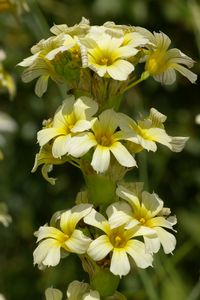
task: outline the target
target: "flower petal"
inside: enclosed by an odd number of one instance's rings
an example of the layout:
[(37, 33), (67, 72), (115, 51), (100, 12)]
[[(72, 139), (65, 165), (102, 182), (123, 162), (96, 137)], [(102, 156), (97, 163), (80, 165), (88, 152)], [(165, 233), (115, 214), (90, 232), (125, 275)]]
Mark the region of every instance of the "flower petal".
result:
[(67, 234), (71, 235), (73, 232), (78, 222), (90, 212), (92, 208), (92, 205), (90, 204), (80, 204), (78, 205), (73, 207), (72, 209), (65, 212), (61, 215), (60, 220), (60, 226), (62, 231)]
[(176, 241), (175, 236), (168, 232), (164, 229), (160, 227), (156, 227), (153, 229), (155, 229), (159, 239), (163, 247), (164, 251), (166, 254), (171, 253), (175, 249), (176, 243)]
[(88, 97), (84, 96), (81, 96), (81, 97), (77, 99), (74, 105), (74, 112), (76, 116), (77, 119), (86, 119), (94, 115), (97, 111), (98, 110), (98, 106), (97, 102)]
[(115, 275), (119, 275), (120, 277), (129, 273), (130, 269), (130, 265), (128, 257), (124, 248), (114, 248), (113, 253), (111, 260), (111, 262), (110, 271)]
[(43, 129), (39, 131), (38, 131), (37, 135), (37, 139), (39, 143), (39, 144), (41, 147), (48, 143), (50, 140), (59, 135), (65, 134), (65, 132), (58, 128), (45, 128)]
[(35, 236), (37, 236), (37, 242), (41, 241), (42, 239), (49, 238), (58, 239), (62, 237), (63, 235), (63, 233), (58, 229), (54, 227), (48, 226), (41, 226), (37, 232), (36, 231)]
[(45, 296), (46, 300), (62, 300), (62, 297), (63, 295), (61, 291), (57, 289), (51, 288), (47, 288), (45, 291)]
[(87, 153), (90, 149), (91, 148), (97, 144), (97, 143), (93, 134), (91, 133), (84, 133), (73, 137), (71, 139), (68, 151), (70, 155), (71, 155), (77, 158), (80, 157), (81, 157)]
[(42, 97), (42, 95), (46, 92), (48, 84), (49, 75), (42, 75), (42, 77), (41, 75), (37, 81), (35, 88), (35, 92), (38, 97)]
[(91, 225), (100, 229), (106, 233), (107, 234), (111, 233), (110, 232), (110, 226), (108, 222), (105, 218), (104, 216), (99, 213), (94, 209), (92, 209), (88, 215), (84, 217), (84, 222), (87, 224)]
[(90, 244), (91, 240), (90, 238), (85, 236), (82, 232), (81, 230), (74, 230), (74, 231), (70, 237), (65, 243), (65, 244), (70, 251), (70, 252), (74, 253), (81, 254), (85, 253), (88, 248), (89, 244)]
[(162, 209), (164, 204), (162, 200), (160, 199), (158, 195), (154, 193), (152, 194), (149, 193), (145, 191), (143, 192), (142, 193), (142, 203), (141, 207), (145, 209), (147, 212), (148, 217), (153, 217), (157, 215)]
[(173, 67), (175, 69), (184, 76), (192, 83), (195, 83), (197, 79), (197, 75), (191, 71), (187, 69), (187, 68), (177, 64), (174, 64)]
[(135, 240), (129, 240), (126, 246), (126, 252), (132, 257), (135, 262), (137, 266), (143, 269), (149, 267), (147, 266), (152, 266), (152, 263), (153, 259), (151, 255), (145, 251), (145, 247), (144, 243), (134, 239)]
[(92, 126), (92, 122), (91, 122), (87, 120), (78, 120), (75, 124), (71, 129), (71, 132), (76, 133), (85, 131), (91, 128)]
[(110, 163), (110, 151), (108, 147), (103, 147), (105, 146), (98, 145), (95, 150), (93, 155), (91, 164), (94, 170), (98, 172), (96, 173), (101, 173), (105, 172), (108, 168)]
[(60, 243), (59, 243), (54, 239), (46, 239), (40, 243), (33, 253), (34, 260), (34, 264), (42, 265), (41, 264), (48, 266), (55, 266), (59, 263), (60, 259)]
[(134, 70), (134, 66), (130, 63), (129, 62), (122, 59), (115, 61), (113, 64), (107, 67), (107, 71), (108, 73), (113, 79), (121, 81), (127, 80), (128, 77), (130, 73)]
[(113, 154), (119, 163), (123, 166), (128, 167), (133, 167), (138, 165), (133, 157), (123, 145), (119, 142), (115, 142), (110, 148), (110, 150)]
[(149, 253), (157, 253), (159, 251), (160, 247), (160, 241), (158, 237), (152, 236), (144, 236), (144, 240), (146, 251)]
[[(132, 211), (130, 206), (128, 203), (120, 201), (110, 205), (107, 209), (106, 212), (109, 218), (109, 223), (112, 229), (113, 228), (123, 225), (124, 224), (125, 224), (132, 219)], [(137, 223), (139, 223), (138, 221)]]
[(166, 219), (164, 217), (158, 216), (159, 217), (155, 217), (151, 219), (146, 222), (146, 225), (150, 227), (163, 227), (171, 229), (173, 229), (172, 226), (172, 224)]
[(176, 152), (181, 152), (183, 149), (185, 145), (189, 138), (187, 137), (171, 137), (171, 143), (170, 141), (171, 149), (170, 147), (171, 151)]
[(91, 243), (87, 251), (88, 255), (93, 259), (96, 261), (98, 261), (102, 259), (107, 256), (107, 255), (113, 248), (112, 243), (111, 245), (109, 238), (105, 235), (103, 235), (99, 237), (92, 242)]
[(98, 291), (89, 290), (91, 291), (90, 292), (82, 296), (84, 297), (81, 299), (86, 300), (100, 300), (100, 296)]
[(87, 292), (87, 291), (89, 288), (89, 284), (75, 280), (76, 281), (71, 282), (68, 287), (67, 291), (67, 295), (68, 299), (74, 299), (76, 300), (81, 299), (82, 295)]
[(134, 210), (136, 210), (140, 209), (140, 202), (136, 194), (133, 194), (135, 193), (129, 190), (123, 186), (122, 185), (118, 185), (117, 189), (116, 190), (116, 194), (123, 199), (127, 201), (128, 201), (128, 202)]
[(62, 158), (60, 157), (68, 153), (69, 146), (71, 138), (71, 134), (67, 134), (69, 135), (60, 136), (55, 139), (53, 143), (52, 149), (52, 153), (55, 158)]

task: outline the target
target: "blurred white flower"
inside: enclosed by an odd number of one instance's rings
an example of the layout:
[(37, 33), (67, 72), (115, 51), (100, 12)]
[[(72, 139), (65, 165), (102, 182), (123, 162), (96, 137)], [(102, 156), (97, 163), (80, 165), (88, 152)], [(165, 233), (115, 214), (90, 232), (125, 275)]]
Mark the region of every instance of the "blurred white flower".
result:
[(195, 119), (195, 123), (199, 125), (200, 125), (200, 114), (199, 114), (197, 115), (196, 115)]
[(2, 223), (5, 227), (9, 227), (7, 226), (11, 223), (12, 219), (10, 215), (8, 214), (8, 210), (6, 204), (1, 202), (0, 205), (0, 223)]
[(16, 93), (16, 87), (15, 82), (11, 75), (5, 70), (3, 65), (2, 62), (6, 57), (6, 53), (1, 49), (0, 50), (0, 90), (4, 90), (4, 89), (8, 90), (9, 95), (11, 99), (13, 99)]

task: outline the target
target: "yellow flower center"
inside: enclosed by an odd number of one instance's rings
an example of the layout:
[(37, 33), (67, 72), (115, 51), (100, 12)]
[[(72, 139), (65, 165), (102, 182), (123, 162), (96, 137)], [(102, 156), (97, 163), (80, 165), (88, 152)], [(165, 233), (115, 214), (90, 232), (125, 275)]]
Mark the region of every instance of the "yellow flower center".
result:
[(122, 229), (116, 229), (118, 230), (113, 230), (110, 237), (110, 240), (112, 244), (115, 248), (121, 248), (125, 247), (126, 243), (127, 243), (127, 239), (124, 234), (124, 230)]
[(101, 135), (99, 136), (96, 137), (96, 138), (99, 145), (106, 147), (110, 147), (112, 144), (113, 143), (112, 138), (111, 136)]
[(103, 64), (106, 64), (107, 66), (109, 59), (107, 58), (103, 58), (99, 61)]
[(142, 217), (142, 218), (139, 219), (139, 221), (142, 225), (145, 224), (146, 220), (146, 219)]
[(135, 131), (135, 132), (146, 140), (153, 141), (155, 140), (153, 136), (149, 135), (148, 130), (149, 129), (144, 129), (142, 128), (138, 125), (129, 125), (129, 127)]
[(101, 65), (107, 65), (107, 66), (112, 64), (111, 58), (107, 56), (108, 57), (105, 56), (103, 56), (99, 59), (98, 64)]
[(57, 238), (61, 244), (63, 244), (69, 239), (69, 235), (62, 233), (64, 234), (62, 234)]
[(64, 118), (66, 122), (65, 126), (66, 134), (68, 134), (72, 131), (71, 130), (77, 121), (75, 116), (73, 112), (71, 114), (67, 115), (64, 116)]
[(157, 75), (164, 72), (167, 68), (168, 67), (167, 65), (166, 52), (157, 51), (152, 54), (151, 54), (146, 63), (145, 69), (151, 74), (153, 75)]

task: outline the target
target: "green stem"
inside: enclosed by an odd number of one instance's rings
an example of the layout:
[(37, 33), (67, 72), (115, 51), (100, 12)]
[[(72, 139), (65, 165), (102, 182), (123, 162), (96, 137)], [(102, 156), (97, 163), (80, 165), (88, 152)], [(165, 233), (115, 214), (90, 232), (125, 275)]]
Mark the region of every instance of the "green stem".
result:
[(153, 285), (152, 280), (148, 274), (146, 270), (142, 270), (138, 269), (138, 272), (141, 280), (144, 286), (149, 299), (150, 300), (159, 300), (159, 298), (156, 292), (156, 290), (154, 286)]
[(189, 240), (185, 242), (181, 247), (177, 249), (175, 254), (171, 259), (173, 263), (174, 264), (176, 264), (180, 261), (194, 248), (195, 244), (193, 241), (194, 240)]
[(149, 76), (150, 75), (148, 71), (144, 71), (146, 72), (143, 72), (140, 78), (129, 85), (124, 89), (123, 89), (122, 93), (126, 92), (127, 91), (138, 84), (147, 79)]

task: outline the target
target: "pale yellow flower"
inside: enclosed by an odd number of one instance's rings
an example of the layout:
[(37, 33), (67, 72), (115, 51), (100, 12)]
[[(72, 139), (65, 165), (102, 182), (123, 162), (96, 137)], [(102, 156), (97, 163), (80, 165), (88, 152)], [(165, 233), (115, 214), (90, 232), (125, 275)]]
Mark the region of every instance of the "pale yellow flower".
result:
[[(154, 108), (151, 108), (149, 116), (146, 118), (137, 122), (132, 119), (126, 115), (122, 114), (119, 120), (121, 129), (126, 132), (130, 136), (126, 139), (133, 143), (133, 152), (135, 147), (137, 150), (136, 152), (140, 151), (144, 149), (155, 152), (157, 149), (156, 143), (159, 143), (168, 147), (171, 151), (176, 152), (180, 152), (184, 148), (185, 144), (189, 137), (173, 137), (168, 135), (164, 127), (163, 123), (166, 121), (167, 117), (158, 111)], [(140, 149), (136, 146), (139, 145)]]
[(88, 67), (98, 74), (101, 77), (110, 77), (116, 80), (122, 81), (127, 80), (128, 76), (134, 69), (134, 65), (127, 61), (129, 58), (134, 56), (138, 53), (138, 49), (134, 47), (123, 46), (124, 39), (122, 35), (122, 37), (116, 37), (109, 35), (111, 34), (103, 33), (100, 36), (96, 33), (92, 35), (90, 34), (80, 41), (87, 47), (88, 61)]
[[(17, 124), (13, 118), (6, 113), (1, 111), (0, 112), (0, 147), (1, 148), (6, 147), (6, 138), (4, 137), (4, 133), (12, 133), (16, 131), (17, 129)], [(4, 157), (3, 153), (0, 149), (0, 159), (1, 161)]]
[[(35, 90), (36, 94), (40, 97), (46, 92), (49, 78), (53, 80), (58, 83), (63, 83), (64, 70), (71, 60), (71, 54), (74, 54), (74, 60), (79, 59), (81, 62), (81, 54), (79, 49), (80, 47), (76, 40), (74, 39), (68, 34), (61, 33), (57, 36), (52, 36), (47, 39), (43, 39), (37, 44), (31, 48), (32, 55), (24, 60), (17, 65), (28, 68), (23, 72), (22, 77), (23, 82), (29, 82), (38, 77), (39, 77), (36, 83)], [(61, 57), (56, 55), (61, 54)]]
[(146, 268), (152, 265), (152, 256), (145, 251), (145, 245), (140, 241), (134, 238), (137, 231), (137, 226), (132, 226), (131, 228), (127, 229), (123, 226), (112, 228), (110, 221), (111, 220), (107, 221), (103, 215), (102, 215), (93, 209), (84, 219), (84, 222), (90, 225), (98, 228), (102, 230), (105, 234), (101, 235), (94, 240), (89, 246), (87, 252), (90, 257), (95, 261), (99, 261), (106, 257), (111, 252), (111, 258), (110, 271), (115, 275), (123, 276), (128, 274), (130, 270), (130, 264), (128, 255), (133, 259), (138, 267), (142, 268)]
[(70, 142), (69, 149), (69, 154), (75, 157), (81, 157), (89, 151), (93, 146), (95, 149), (92, 158), (91, 164), (94, 170), (99, 173), (103, 173), (108, 169), (110, 162), (110, 154), (112, 153), (121, 165), (127, 167), (132, 167), (136, 166), (136, 162), (132, 155), (128, 151), (121, 141), (126, 139), (126, 134), (122, 131), (118, 130), (118, 115), (112, 108), (101, 113), (92, 126), (91, 131), (93, 132), (83, 133), (73, 137)]
[(140, 191), (140, 186), (136, 183), (132, 189), (128, 188), (125, 186), (119, 185), (116, 191), (117, 195), (122, 199), (127, 201), (128, 203), (121, 201), (115, 203), (109, 206), (108, 211), (110, 218), (110, 224), (115, 228), (122, 224), (126, 221), (126, 225), (125, 228), (128, 229), (135, 225), (139, 226), (139, 227), (135, 235), (143, 235), (144, 240), (145, 244), (146, 250), (151, 253), (156, 253), (159, 249), (162, 244), (165, 254), (171, 253), (174, 249), (176, 244), (176, 240), (174, 236), (165, 229), (172, 229), (173, 231), (173, 227), (176, 223), (176, 216), (169, 216), (170, 212), (170, 208), (165, 208), (162, 200), (155, 193), (151, 194), (145, 191)]
[(76, 229), (78, 222), (91, 211), (92, 205), (88, 204), (80, 204), (65, 212), (61, 214), (57, 221), (59, 221), (59, 228), (54, 227), (45, 225), (40, 227), (36, 233), (38, 245), (33, 254), (34, 260), (34, 264), (38, 264), (39, 268), (43, 268), (45, 266), (55, 266), (59, 263), (61, 256), (61, 248), (65, 251), (66, 255), (70, 253), (74, 253), (81, 254), (85, 253), (91, 241), (91, 239), (84, 235), (80, 229)]
[(37, 137), (38, 137), (38, 141), (41, 147), (45, 145), (53, 139), (52, 148), (52, 153), (55, 158), (59, 158), (64, 155), (68, 153), (71, 142), (72, 136), (73, 136), (81, 132), (86, 131), (90, 129), (94, 121), (92, 117), (96, 112), (98, 108), (97, 103), (91, 99), (83, 96), (75, 100), (75, 97), (72, 95), (65, 99), (61, 107), (57, 111), (52, 121), (52, 125), (39, 131)]
[(197, 79), (197, 75), (189, 70), (188, 69), (194, 65), (194, 61), (189, 57), (176, 48), (169, 49), (171, 41), (167, 35), (161, 32), (160, 33), (154, 32), (153, 34), (146, 29), (139, 27), (135, 27), (136, 30), (144, 36), (146, 36), (152, 44), (148, 47), (146, 59), (145, 70), (149, 72), (149, 73), (155, 80), (160, 82), (164, 84), (172, 84), (176, 79), (176, 71), (177, 71), (187, 78), (190, 82), (195, 83)]

